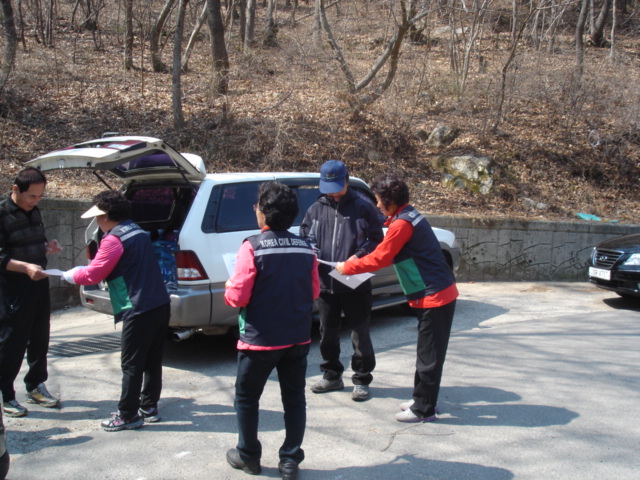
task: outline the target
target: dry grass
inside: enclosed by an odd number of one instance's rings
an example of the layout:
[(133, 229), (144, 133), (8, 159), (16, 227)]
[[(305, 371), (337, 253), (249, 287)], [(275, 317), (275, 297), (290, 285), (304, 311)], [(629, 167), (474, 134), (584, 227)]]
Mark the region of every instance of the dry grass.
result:
[[(512, 216), (543, 219), (576, 219), (578, 211), (629, 223), (639, 223), (640, 109), (640, 41), (637, 12), (620, 32), (617, 56), (610, 58), (608, 49), (588, 49), (584, 79), (578, 87), (573, 76), (575, 58), (571, 20), (566, 18), (551, 52), (522, 43), (508, 77), (504, 117), (497, 135), (490, 133), (496, 114), (500, 71), (508, 54), (509, 33), (494, 12), (472, 57), (464, 91), (460, 89), (460, 76), (451, 75), (448, 31), (443, 16), (428, 16), (426, 42), (405, 44), (395, 82), (380, 100), (355, 120), (348, 105), (346, 83), (330, 48), (314, 46), (311, 36), (312, 18), (308, 17), (293, 25), (288, 8), (278, 11), (279, 28), (277, 48), (257, 48), (249, 55), (242, 54), (235, 26), (228, 45), (231, 63), (230, 91), (224, 99), (210, 92), (210, 44), (205, 31), (195, 48), (187, 73), (182, 77), (187, 128), (181, 133), (172, 128), (171, 75), (149, 72), (148, 50), (136, 43), (136, 70), (123, 72), (121, 36), (117, 35), (115, 5), (101, 17), (102, 50), (96, 51), (90, 33), (58, 28), (55, 49), (44, 48), (28, 38), (27, 50), (20, 48), (12, 78), (0, 107), (0, 189), (6, 192), (13, 176), (24, 162), (44, 152), (114, 131), (159, 136), (180, 149), (202, 155), (211, 171), (286, 170), (314, 171), (329, 157), (347, 162), (352, 173), (367, 180), (390, 169), (404, 173), (411, 182), (413, 202), (428, 213), (482, 216)], [(339, 15), (333, 8), (328, 17), (357, 80), (367, 73), (393, 28), (384, 2), (342, 2)], [(430, 163), (435, 157), (459, 153), (478, 153), (494, 157), (496, 167), (494, 188), (488, 196), (445, 188)], [(48, 194), (63, 197), (90, 197), (96, 183), (82, 175), (52, 175)], [(429, 132), (440, 123), (458, 127), (462, 134), (452, 145), (440, 150), (429, 149), (416, 133), (421, 130)], [(312, 7), (302, 3), (295, 17), (311, 13)], [(546, 210), (528, 206), (526, 198), (547, 205)], [(69, 19), (68, 5), (60, 5), (60, 19)], [(171, 45), (163, 53), (165, 62), (170, 63)], [(265, 10), (259, 7), (259, 21)], [(261, 22), (256, 30), (259, 41)]]

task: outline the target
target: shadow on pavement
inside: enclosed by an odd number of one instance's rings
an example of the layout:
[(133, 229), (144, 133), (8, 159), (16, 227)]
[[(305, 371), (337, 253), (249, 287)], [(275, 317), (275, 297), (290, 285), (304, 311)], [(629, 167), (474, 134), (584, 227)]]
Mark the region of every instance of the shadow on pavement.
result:
[(640, 297), (636, 298), (632, 297), (613, 297), (602, 300), (605, 304), (612, 308), (620, 310), (640, 311)]
[[(431, 460), (427, 460), (410, 455), (402, 455), (385, 464), (368, 466), (358, 466), (339, 468), (330, 472), (324, 471), (304, 470), (304, 478), (331, 478), (345, 480), (359, 480), (372, 478), (389, 479), (399, 478), (412, 479), (422, 478), (439, 479), (459, 479), (490, 478), (494, 480), (508, 480), (514, 478), (513, 473), (505, 469), (460, 462), (451, 462)], [(304, 463), (301, 467), (304, 469)]]

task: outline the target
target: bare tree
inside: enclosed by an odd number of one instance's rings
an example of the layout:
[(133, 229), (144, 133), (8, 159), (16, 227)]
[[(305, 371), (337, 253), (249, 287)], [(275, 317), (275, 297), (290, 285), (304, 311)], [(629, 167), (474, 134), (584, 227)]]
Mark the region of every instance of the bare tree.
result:
[(255, 17), (256, 9), (256, 0), (247, 0), (246, 5), (246, 23), (244, 41), (244, 52), (248, 53), (253, 46), (254, 42)]
[(596, 17), (595, 4), (592, 0), (590, 18), (590, 43), (597, 47), (605, 47), (607, 43), (604, 34), (609, 14), (611, 8), (612, 0), (604, 0), (597, 18)]
[(266, 24), (263, 42), (263, 46), (275, 46), (277, 43), (277, 37), (278, 27), (276, 23), (275, 18), (276, 4), (277, 0), (269, 0), (268, 5), (266, 16)]
[(616, 53), (616, 47), (615, 43), (616, 39), (617, 17), (617, 4), (616, 0), (613, 0), (612, 9), (612, 16), (611, 37), (610, 56), (611, 58), (615, 57)]
[[(507, 76), (510, 68), (516, 55), (517, 48), (523, 33), (530, 19), (532, 18), (536, 11), (535, 7), (532, 3), (528, 16), (524, 19), (515, 32), (515, 36), (512, 38), (512, 42), (508, 57), (501, 71), (501, 83), (498, 98), (498, 102), (495, 121), (492, 127), (492, 131), (494, 134), (498, 131), (499, 127), (503, 120), (505, 98), (506, 94)], [(517, 25), (518, 19), (514, 17), (513, 21), (515, 25)]]
[(205, 0), (203, 8), (193, 29), (186, 47), (185, 51), (183, 55), (182, 64), (182, 68), (183, 72), (186, 72), (188, 68), (188, 63), (193, 46), (199, 33), (207, 18), (208, 10), (208, 6), (206, 0)]
[(324, 8), (324, 4), (322, 0), (315, 0), (315, 4), (313, 20), (313, 31), (312, 35), (313, 41), (317, 48), (321, 47), (322, 37), (322, 15), (321, 13)]
[(458, 95), (462, 95), (465, 90), (471, 63), (472, 54), (476, 48), (476, 44), (484, 26), (484, 21), (491, 3), (490, 0), (473, 0), (472, 4), (467, 8), (463, 2), (463, 8), (450, 8), (449, 15), (450, 37), (450, 60), (454, 84), (455, 84)]
[(173, 108), (174, 128), (179, 131), (183, 129), (185, 124), (182, 106), (181, 72), (182, 48), (182, 37), (184, 29), (184, 24), (186, 8), (189, 0), (179, 0), (176, 22), (176, 26), (174, 39), (172, 83), (172, 102)]
[(2, 8), (2, 13), (5, 41), (5, 46), (2, 59), (2, 63), (0, 65), (0, 98), (8, 81), (9, 76), (13, 66), (17, 49), (17, 36), (11, 0), (0, 0), (0, 4)]
[(207, 16), (209, 27), (211, 34), (213, 65), (213, 87), (215, 92), (221, 95), (227, 94), (228, 88), (229, 61), (225, 43), (223, 18), (221, 12), (221, 5), (220, 0), (207, 0), (208, 12)]
[(167, 72), (168, 68), (162, 60), (160, 52), (160, 40), (164, 27), (176, 0), (166, 0), (162, 10), (151, 31), (150, 40), (150, 52), (152, 67), (154, 72)]
[[(394, 79), (397, 69), (403, 40), (413, 25), (427, 15), (428, 11), (423, 8), (414, 16), (410, 18), (411, 6), (404, 0), (399, 0), (400, 13), (395, 33), (387, 43), (386, 47), (367, 74), (361, 80), (357, 82), (332, 32), (327, 18), (323, 0), (319, 0), (320, 16), (324, 30), (327, 34), (328, 41), (335, 54), (336, 58), (347, 81), (349, 93), (349, 101), (354, 117), (380, 98), (389, 87)], [(386, 77), (378, 84), (372, 86), (374, 80), (384, 66), (388, 66)]]
[(131, 70), (133, 67), (133, 45), (134, 41), (133, 22), (133, 0), (124, 0), (125, 14), (125, 32), (124, 47), (125, 45), (124, 54), (124, 70)]
[(588, 5), (589, 0), (582, 0), (580, 13), (577, 21), (575, 34), (576, 54), (576, 77), (581, 78), (584, 71), (584, 34), (589, 6)]

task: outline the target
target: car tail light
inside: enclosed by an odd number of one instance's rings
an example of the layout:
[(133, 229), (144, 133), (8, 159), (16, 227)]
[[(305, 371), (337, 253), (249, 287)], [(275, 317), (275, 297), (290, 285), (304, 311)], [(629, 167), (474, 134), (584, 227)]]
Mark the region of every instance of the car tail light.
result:
[(194, 251), (179, 250), (175, 252), (175, 255), (178, 280), (183, 281), (204, 280), (209, 278)]

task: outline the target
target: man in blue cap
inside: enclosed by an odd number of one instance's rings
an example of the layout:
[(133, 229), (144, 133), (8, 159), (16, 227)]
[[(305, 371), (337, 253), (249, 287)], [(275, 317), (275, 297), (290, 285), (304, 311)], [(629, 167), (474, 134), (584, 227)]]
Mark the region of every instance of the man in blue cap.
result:
[[(359, 258), (373, 251), (383, 238), (382, 219), (373, 203), (348, 187), (349, 177), (345, 163), (335, 160), (329, 160), (322, 165), (319, 186), (321, 196), (308, 210), (300, 227), (300, 235), (308, 240), (315, 249), (319, 259), (331, 262), (341, 262), (353, 257)], [(332, 267), (321, 263), (319, 267), (321, 293), (317, 301), (320, 315), (320, 349), (323, 359), (320, 367), (323, 374), (322, 380), (310, 387), (313, 393), (322, 393), (345, 389), (342, 377), (345, 368), (340, 361), (340, 332), (343, 312), (346, 323), (351, 331), (351, 338), (354, 351), (351, 362), (354, 373), (352, 379), (354, 386), (351, 398), (355, 401), (363, 401), (369, 398), (369, 386), (373, 378), (371, 373), (375, 367), (376, 361), (369, 330), (372, 299), (370, 280), (365, 282), (354, 290), (329, 275)]]

